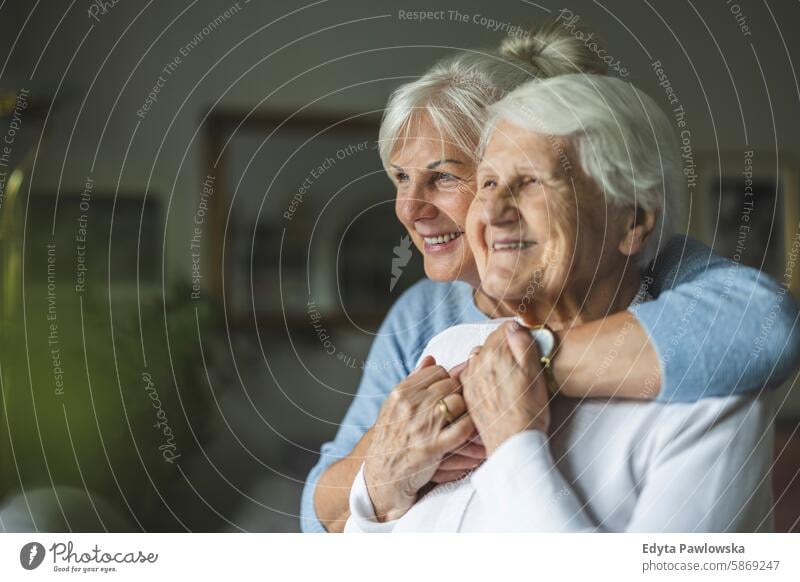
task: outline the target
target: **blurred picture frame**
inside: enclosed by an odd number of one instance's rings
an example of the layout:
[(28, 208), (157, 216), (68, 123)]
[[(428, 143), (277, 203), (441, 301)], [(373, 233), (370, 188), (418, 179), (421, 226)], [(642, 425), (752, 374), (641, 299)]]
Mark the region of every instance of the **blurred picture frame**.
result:
[(324, 115), (309, 112), (289, 113), (224, 110), (210, 112), (205, 126), (208, 149), (208, 174), (215, 176), (215, 193), (210, 202), (210, 219), (214, 253), (206, 268), (212, 293), (224, 301), (235, 325), (309, 326), (309, 317), (322, 315), (326, 324), (376, 328), (400, 293), (423, 275), (422, 261), (409, 261), (397, 286), (390, 285), (395, 249), (406, 233), (394, 214), (395, 192), (380, 161), (377, 145), (380, 118), (374, 112)]
[(788, 156), (755, 150), (744, 150), (740, 152), (706, 153), (697, 156), (696, 184), (674, 226), (677, 232), (685, 231), (709, 245), (715, 252), (748, 266), (762, 270), (788, 289), (796, 298), (800, 298), (800, 172), (800, 161)]

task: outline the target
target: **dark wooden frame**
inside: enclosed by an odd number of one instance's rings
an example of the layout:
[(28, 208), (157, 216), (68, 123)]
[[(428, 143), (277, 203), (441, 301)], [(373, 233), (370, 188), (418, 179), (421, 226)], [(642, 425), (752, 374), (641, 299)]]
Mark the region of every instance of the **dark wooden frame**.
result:
[[(281, 124), (290, 124), (296, 128), (334, 127), (372, 131), (377, 137), (381, 118), (375, 114), (342, 113), (334, 115), (308, 111), (282, 112), (278, 111), (266, 112), (225, 109), (212, 110), (207, 116), (205, 123), (207, 174), (214, 177), (215, 189), (214, 194), (209, 200), (209, 214), (210, 250), (204, 263), (208, 290), (212, 298), (222, 303), (223, 299), (222, 287), (223, 283), (222, 256), (226, 207), (231, 195), (226, 190), (226, 158), (228, 150), (219, 155), (230, 129), (259, 129), (272, 128)], [(258, 325), (306, 323), (304, 319), (300, 322), (287, 321), (283, 318), (256, 316)], [(349, 321), (343, 316), (326, 317), (330, 325), (344, 324)], [(233, 324), (243, 327), (252, 327), (252, 318), (236, 319)], [(385, 314), (377, 313), (369, 317), (370, 323), (379, 324)], [(225, 261), (225, 279), (229, 276), (229, 261)], [(217, 156), (220, 160), (215, 166)]]

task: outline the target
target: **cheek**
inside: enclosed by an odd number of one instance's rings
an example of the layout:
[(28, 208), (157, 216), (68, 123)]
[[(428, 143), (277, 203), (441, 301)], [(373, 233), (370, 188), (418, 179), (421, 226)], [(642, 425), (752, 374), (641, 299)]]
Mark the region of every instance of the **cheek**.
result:
[(611, 251), (609, 244), (613, 234), (614, 225), (610, 222), (614, 219), (608, 213), (608, 209), (601, 205), (593, 205), (578, 209), (578, 219), (581, 236), (576, 245), (576, 251), (583, 262), (583, 268), (594, 270), (602, 261), (603, 257)]
[(468, 219), (468, 215), (474, 196), (473, 190), (470, 184), (463, 184), (452, 190), (445, 190), (438, 192), (434, 200), (439, 209), (452, 221), (464, 231)]
[(402, 223), (408, 227), (403, 210), (405, 203), (403, 196), (399, 191), (396, 191), (394, 208), (395, 214), (398, 220)]
[(403, 202), (398, 195), (395, 202), (395, 213), (398, 220), (406, 229), (411, 238), (412, 241), (419, 252), (424, 254), (424, 242), (421, 236), (416, 231), (413, 226), (413, 223), (409, 222), (405, 219), (404, 214), (401, 209)]
[(483, 238), (483, 224), (480, 219), (480, 210), (477, 203), (471, 205), (467, 213), (465, 224), (465, 234), (467, 242), (475, 257), (478, 269), (481, 273), (485, 270), (486, 254), (485, 244)]
[(434, 201), (440, 212), (449, 220), (458, 226), (463, 230), (465, 226), (470, 203), (466, 196), (457, 191), (440, 194)]
[(572, 201), (560, 199), (556, 201), (551, 200), (540, 208), (538, 225), (545, 238), (542, 256), (542, 266), (546, 280), (562, 283), (567, 275), (570, 265), (574, 259), (576, 235), (575, 220), (576, 207)]

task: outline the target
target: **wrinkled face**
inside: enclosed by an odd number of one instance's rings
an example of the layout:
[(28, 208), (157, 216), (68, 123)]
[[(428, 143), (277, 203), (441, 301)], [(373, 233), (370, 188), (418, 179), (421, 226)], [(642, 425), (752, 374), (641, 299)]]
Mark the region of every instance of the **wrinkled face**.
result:
[(467, 213), (475, 191), (475, 169), (471, 158), (452, 144), (425, 119), (412, 125), (407, 138), (400, 141), (390, 161), (392, 178), (397, 188), (396, 214), (409, 233), (414, 243), (423, 255), (426, 275), (433, 280), (442, 281), (462, 280), (478, 286), (478, 272), (464, 233)]
[(477, 194), (468, 215), (467, 232), (481, 278), (481, 289), (489, 296), (506, 301), (519, 301), (521, 305), (540, 299), (554, 304), (567, 287), (571, 290), (591, 288), (592, 281), (614, 245), (606, 244), (609, 221), (608, 209), (601, 191), (577, 166), (577, 159), (568, 139), (536, 133), (505, 121), (498, 124), (488, 144), (477, 173)]

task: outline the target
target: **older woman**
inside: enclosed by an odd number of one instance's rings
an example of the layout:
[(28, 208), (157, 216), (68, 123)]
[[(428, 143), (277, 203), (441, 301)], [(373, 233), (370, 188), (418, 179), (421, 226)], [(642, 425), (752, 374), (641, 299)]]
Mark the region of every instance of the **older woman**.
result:
[[(446, 390), (451, 380), (446, 369), (419, 355), (434, 335), (456, 324), (488, 322), (489, 318), (517, 313), (507, 305), (481, 293), (475, 260), (465, 236), (466, 214), (475, 193), (478, 140), (484, 125), (487, 107), (527, 80), (577, 72), (603, 72), (603, 66), (577, 37), (555, 25), (505, 42), (498, 53), (464, 52), (439, 63), (418, 80), (398, 88), (388, 104), (380, 132), (381, 158), (397, 189), (397, 214), (422, 254), (428, 278), (414, 286), (396, 302), (377, 335), (365, 366), (359, 390), (333, 441), (322, 446), (320, 462), (310, 472), (303, 494), (301, 527), (306, 531), (341, 531), (349, 514), (348, 493), (366, 454), (383, 461), (382, 480), (403, 479), (403, 469), (422, 460), (436, 465), (427, 483), (406, 483), (408, 490), (457, 479), (484, 460), (486, 452), (481, 445), (458, 446), (443, 456), (426, 448), (422, 440), (428, 418), (408, 412), (419, 404), (408, 400), (411, 387)], [(560, 356), (552, 363), (553, 380), (565, 394), (575, 396), (620, 396), (669, 402), (694, 401), (705, 396), (745, 392), (778, 383), (789, 374), (800, 349), (796, 325), (797, 309), (791, 302), (776, 302), (778, 287), (760, 273), (715, 256), (700, 243), (658, 229), (649, 239), (661, 249), (648, 274), (654, 300), (557, 332)], [(771, 310), (777, 314), (766, 344), (758, 357), (753, 354), (752, 339)], [(404, 422), (382, 423), (376, 431), (373, 427), (380, 412), (385, 418), (404, 418)], [(446, 400), (456, 411), (464, 405), (455, 394)], [(737, 383), (723, 382), (724, 371), (740, 379)], [(708, 345), (718, 346), (714, 351), (699, 349)]]
[[(521, 324), (497, 321), (457, 326), (438, 335), (423, 352), (447, 367), (473, 356), (461, 376), (464, 406), (454, 411), (446, 399), (457, 394), (452, 383), (407, 388), (408, 412), (427, 418), (421, 441), (439, 456), (476, 430), (489, 456), (483, 465), (458, 483), (440, 485), (424, 495), (416, 485), (429, 481), (437, 465), (421, 458), (402, 467), (407, 478), (385, 481), (381, 461), (369, 456), (355, 479), (349, 500), (351, 514), (344, 531), (759, 531), (771, 528), (770, 462), (772, 445), (770, 393), (704, 399), (682, 404), (632, 400), (550, 398), (542, 371), (559, 357), (546, 342), (539, 346)], [(539, 324), (558, 330), (601, 318), (648, 299), (642, 266), (653, 256), (652, 238), (679, 181), (678, 152), (669, 121), (650, 98), (619, 79), (574, 74), (527, 84), (490, 108), (485, 155), (478, 171), (479, 191), (467, 218), (467, 235), (480, 272), (482, 293), (513, 311), (528, 325)], [(738, 377), (725, 373), (724, 382), (734, 385)]]

